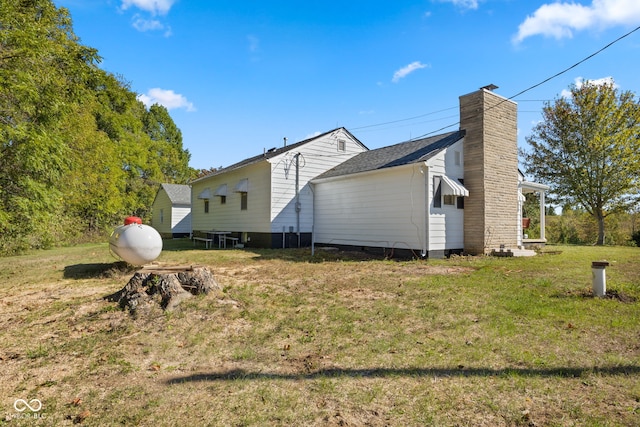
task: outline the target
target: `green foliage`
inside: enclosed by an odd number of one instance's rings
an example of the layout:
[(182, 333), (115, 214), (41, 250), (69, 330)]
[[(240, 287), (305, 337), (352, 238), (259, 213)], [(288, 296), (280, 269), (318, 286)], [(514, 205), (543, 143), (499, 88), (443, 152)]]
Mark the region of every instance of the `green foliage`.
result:
[(543, 110), (544, 120), (534, 127), (532, 134), (526, 139), (532, 150), (522, 152), (527, 173), (550, 186), (551, 200), (561, 204), (582, 207), (597, 220), (598, 230), (597, 244), (603, 244), (605, 239), (605, 218), (612, 213), (627, 210), (637, 202), (640, 196), (640, 104), (632, 92), (619, 92), (612, 83), (600, 85), (587, 82), (581, 86), (571, 86), (571, 98), (559, 98), (552, 104), (548, 103)]
[[(565, 207), (563, 211), (562, 215), (552, 216), (547, 216), (545, 229), (547, 241), (551, 243), (581, 245), (592, 245), (597, 241), (598, 235), (598, 227), (592, 216), (583, 210), (575, 210)], [(607, 230), (607, 234), (604, 243), (608, 245), (633, 245), (634, 226), (635, 220), (634, 215), (622, 212), (618, 212), (610, 215), (605, 220), (605, 225)]]
[(131, 213), (146, 218), (158, 187), (161, 182), (185, 183), (192, 173), (188, 165), (189, 153), (183, 149), (181, 134), (164, 107), (154, 106), (147, 110), (123, 80), (98, 68), (100, 57), (95, 49), (81, 45), (73, 32), (71, 19), (66, 8), (56, 8), (51, 0), (0, 1), (0, 153), (0, 254), (14, 253), (30, 248), (45, 247), (78, 239), (78, 234), (101, 232)]

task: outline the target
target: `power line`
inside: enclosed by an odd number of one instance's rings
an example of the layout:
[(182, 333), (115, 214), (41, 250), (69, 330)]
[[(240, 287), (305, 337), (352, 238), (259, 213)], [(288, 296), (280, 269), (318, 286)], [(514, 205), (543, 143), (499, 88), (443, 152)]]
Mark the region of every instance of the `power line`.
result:
[(359, 130), (374, 127), (397, 123), (405, 121), (413, 120), (427, 116), (435, 114), (457, 108), (456, 106), (447, 108), (431, 112), (416, 116), (408, 118), (391, 121), (376, 124), (368, 125), (352, 128), (350, 130)]
[[(637, 27), (625, 34), (624, 34), (605, 46), (599, 49), (595, 52), (552, 76), (545, 79), (540, 82), (521, 91), (512, 96), (503, 100), (489, 109), (495, 108), (496, 107), (504, 102), (509, 101), (527, 92), (540, 86), (573, 69), (609, 48), (621, 40), (640, 30), (640, 26)], [(396, 123), (415, 119), (453, 109), (458, 107), (452, 107), (404, 119), (353, 128), (352, 130), (356, 130)], [(416, 139), (420, 139), (456, 125), (460, 124), (459, 120), (458, 122), (445, 126), (415, 138)], [(544, 102), (548, 100), (528, 99), (526, 100), (521, 100), (521, 102)]]
[(616, 39), (597, 51), (578, 62), (571, 66), (561, 71), (537, 84), (534, 85), (514, 95), (508, 99), (510, 100), (531, 90), (561, 75), (583, 63), (607, 49), (614, 44), (630, 35), (636, 31), (640, 30), (640, 25), (634, 29)]

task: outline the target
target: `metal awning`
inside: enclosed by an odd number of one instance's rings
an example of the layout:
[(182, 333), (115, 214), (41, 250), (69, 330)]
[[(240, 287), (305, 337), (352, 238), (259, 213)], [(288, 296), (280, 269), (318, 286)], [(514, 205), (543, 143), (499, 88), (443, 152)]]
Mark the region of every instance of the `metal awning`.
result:
[(442, 195), (452, 195), (460, 197), (469, 197), (469, 192), (463, 185), (459, 183), (455, 180), (444, 175), (441, 178), (443, 184), (442, 191)]
[(215, 196), (227, 196), (227, 184), (222, 184), (215, 190), (214, 195)]
[(519, 182), (520, 189), (521, 188), (523, 193), (538, 192), (543, 192), (548, 191), (550, 187), (547, 185), (534, 182), (525, 181), (521, 181), (522, 182)]
[(210, 199), (212, 198), (210, 188), (207, 188), (198, 194), (197, 198), (200, 199)]
[(243, 179), (238, 182), (238, 183), (234, 188), (234, 192), (248, 192), (248, 179)]

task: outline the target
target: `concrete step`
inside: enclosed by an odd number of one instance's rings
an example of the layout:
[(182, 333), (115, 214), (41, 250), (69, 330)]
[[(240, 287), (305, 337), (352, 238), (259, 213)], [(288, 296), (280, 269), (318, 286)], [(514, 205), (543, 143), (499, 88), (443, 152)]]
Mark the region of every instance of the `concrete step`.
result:
[(499, 249), (492, 249), (491, 254), (492, 256), (505, 257), (516, 257), (535, 256), (536, 254), (535, 250), (523, 249), (501, 248)]

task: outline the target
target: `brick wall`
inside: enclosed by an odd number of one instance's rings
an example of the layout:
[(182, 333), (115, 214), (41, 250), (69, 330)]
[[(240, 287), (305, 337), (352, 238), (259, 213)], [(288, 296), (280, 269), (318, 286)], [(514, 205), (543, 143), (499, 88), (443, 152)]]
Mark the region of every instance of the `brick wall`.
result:
[(517, 104), (485, 89), (474, 92), (460, 97), (460, 127), (466, 131), (464, 142), (464, 183), (469, 191), (469, 196), (465, 201), (464, 230), (465, 252), (472, 254), (483, 254), (502, 245), (512, 248), (517, 247), (518, 195), (517, 119)]

